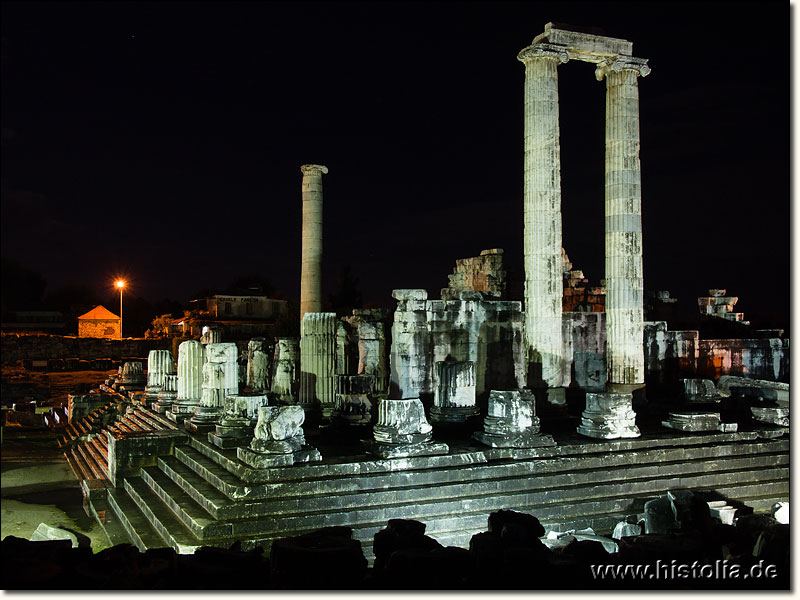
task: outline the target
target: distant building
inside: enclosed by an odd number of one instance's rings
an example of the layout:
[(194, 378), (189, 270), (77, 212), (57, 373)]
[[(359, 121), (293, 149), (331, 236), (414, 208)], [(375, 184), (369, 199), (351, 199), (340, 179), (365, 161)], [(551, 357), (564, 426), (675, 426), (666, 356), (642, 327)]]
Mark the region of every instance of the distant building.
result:
[(121, 321), (120, 317), (112, 313), (101, 305), (99, 305), (90, 311), (78, 317), (78, 337), (85, 337), (115, 339), (121, 339)]
[(264, 295), (239, 295), (217, 294), (210, 297), (191, 301), (196, 311), (202, 311), (203, 315), (178, 318), (169, 327), (169, 332), (194, 337), (199, 336), (203, 326), (214, 324), (221, 324), (225, 336), (232, 338), (244, 338), (255, 336), (269, 336), (276, 335), (276, 326), (279, 321), (288, 317), (288, 301), (271, 299)]
[(4, 317), (1, 327), (5, 331), (39, 331), (49, 333), (61, 333), (65, 328), (65, 320), (62, 312), (58, 311), (9, 311)]

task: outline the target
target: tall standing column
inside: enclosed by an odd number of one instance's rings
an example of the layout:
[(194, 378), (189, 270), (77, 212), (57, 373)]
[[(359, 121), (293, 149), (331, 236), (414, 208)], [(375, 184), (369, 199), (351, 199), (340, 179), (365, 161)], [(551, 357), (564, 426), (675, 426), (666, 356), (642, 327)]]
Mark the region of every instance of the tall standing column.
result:
[(524, 220), (525, 318), (524, 325), (527, 363), (533, 370), (533, 385), (540, 379), (550, 387), (563, 386), (562, 300), (563, 286), (561, 263), (562, 234), (558, 87), (557, 66), (569, 59), (565, 50), (548, 44), (536, 44), (522, 50), (517, 57), (526, 67), (525, 90)]
[(321, 274), (322, 270), (323, 228), (322, 175), (329, 173), (326, 166), (309, 164), (300, 167), (303, 174), (302, 189), (303, 221), (302, 230), (301, 298), (300, 303), (300, 319), (306, 312), (322, 312)]
[(626, 57), (601, 63), (596, 70), (598, 81), (606, 77), (607, 91), (606, 121), (605, 224), (606, 256), (605, 260), (607, 337), (607, 370), (609, 383), (628, 385), (644, 383), (642, 234), (641, 215), (641, 182), (639, 153), (640, 143), (639, 124), (638, 75), (645, 76), (651, 71), (644, 59)]

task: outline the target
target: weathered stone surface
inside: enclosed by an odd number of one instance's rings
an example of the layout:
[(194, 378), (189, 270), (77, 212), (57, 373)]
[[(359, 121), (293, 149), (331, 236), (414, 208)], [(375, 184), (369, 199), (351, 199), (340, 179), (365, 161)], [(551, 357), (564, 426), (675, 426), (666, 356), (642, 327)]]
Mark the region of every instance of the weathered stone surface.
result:
[(300, 378), (300, 404), (310, 411), (321, 411), (323, 418), (329, 418), (333, 410), (335, 402), (335, 381), (336, 333), (336, 313), (306, 312), (303, 316), (301, 325), (300, 356), (301, 367)]
[(273, 362), (271, 382), (271, 392), (279, 403), (286, 404), (295, 404), (298, 400), (298, 390), (300, 374), (300, 344), (298, 338), (278, 338), (275, 348), (275, 357)]
[(106, 432), (108, 444), (108, 469), (109, 479), (114, 486), (121, 486), (123, 478), (138, 475), (143, 467), (155, 465), (158, 457), (172, 454), (176, 445), (185, 443), (187, 437), (185, 432), (167, 430), (126, 433), (110, 431)]
[(200, 343), (204, 346), (211, 344), (217, 344), (222, 342), (222, 327), (219, 325), (206, 325), (208, 326), (203, 326), (201, 334)]
[(272, 349), (264, 338), (253, 338), (248, 344), (247, 358), (248, 356), (246, 384), (252, 393), (259, 394), (267, 392), (269, 389), (270, 364), (272, 356)]
[(506, 286), (506, 273), (503, 267), (503, 250), (498, 248), (481, 251), (480, 256), (471, 258), (458, 259), (453, 273), (448, 276), (449, 282), (448, 287), (441, 290), (441, 300), (458, 300), (460, 291), (469, 290), (484, 292), (499, 299), (505, 294)]
[(715, 431), (720, 429), (720, 414), (712, 412), (687, 412), (669, 412), (667, 420), (661, 422), (663, 426), (681, 431), (690, 431), (694, 432), (701, 431)]
[(45, 523), (40, 523), (31, 535), (30, 540), (35, 541), (62, 540), (69, 540), (71, 543), (73, 548), (77, 548), (79, 544), (76, 535), (69, 531), (49, 525)]
[(535, 402), (531, 395), (524, 397), (519, 390), (502, 391), (492, 390), (489, 397), (488, 414), (484, 421), (484, 431), (474, 433), (473, 438), (487, 445), (494, 447), (504, 447), (529, 448), (556, 445), (552, 436), (539, 434), (539, 420), (535, 413)]
[(378, 421), (374, 428), (374, 436), (376, 441), (391, 444), (401, 444), (418, 443), (430, 440), (432, 429), (425, 416), (424, 408), (419, 399), (391, 400), (387, 399), (379, 402)]
[(633, 523), (626, 521), (621, 521), (616, 525), (612, 534), (612, 538), (618, 540), (624, 537), (637, 536), (642, 534), (642, 526), (637, 523)]
[(268, 406), (261, 406), (258, 410), (258, 421), (255, 428), (254, 435), (256, 440), (270, 441), (275, 440), (285, 440), (302, 434), (302, 425), (305, 419), (305, 413), (301, 407), (297, 406), (280, 407)]
[(302, 238), (300, 317), (303, 319), (306, 313), (319, 313), (322, 309), (322, 290), (321, 283), (322, 269), (323, 213), (322, 175), (328, 173), (328, 168), (322, 165), (307, 164), (300, 167), (303, 175), (302, 184), (302, 197), (303, 215)]
[(167, 375), (175, 374), (176, 371), (171, 351), (167, 350), (151, 350), (148, 357), (147, 378), (147, 385), (146, 390), (150, 399), (156, 399), (160, 390), (164, 387), (164, 382)]
[(750, 409), (753, 416), (754, 420), (761, 422), (788, 428), (789, 426), (789, 407), (770, 407), (766, 406), (760, 407), (752, 406)]
[(734, 307), (739, 299), (738, 297), (726, 296), (726, 290), (722, 289), (711, 289), (709, 292), (710, 296), (704, 297), (698, 297), (698, 302), (700, 314), (732, 321), (739, 322), (745, 325), (749, 325), (749, 321), (744, 321), (743, 314), (734, 312)]
[(449, 453), (449, 446), (445, 443), (433, 441), (423, 441), (408, 443), (386, 443), (370, 440), (365, 440), (364, 445), (367, 452), (384, 459), (400, 458), (441, 455)]
[(306, 445), (302, 427), (305, 417), (305, 412), (301, 406), (263, 406), (258, 409), (258, 421), (254, 430), (254, 435), (249, 447), (238, 447), (237, 452), (238, 458), (250, 466), (259, 469), (282, 466), (287, 466), (300, 462), (311, 462), (321, 460), (321, 456), (318, 450)]
[(177, 390), (177, 397), (172, 407), (172, 413), (176, 415), (194, 412), (194, 407), (198, 405), (202, 396), (202, 371), (205, 360), (205, 348), (198, 340), (188, 340), (180, 344), (178, 348), (178, 360), (177, 373), (178, 377)]
[(687, 402), (694, 402), (698, 403), (711, 402), (719, 402), (720, 397), (717, 393), (716, 388), (713, 381), (709, 379), (687, 378), (682, 380), (684, 396)]
[(396, 290), (392, 293), (399, 300), (392, 329), (390, 398), (432, 397), (435, 389), (434, 364), (439, 361), (475, 362), (475, 386), (478, 397), (493, 388), (515, 388), (524, 383), (522, 324), (521, 306), (519, 302), (495, 301), (484, 300), (480, 292), (460, 291), (459, 300), (445, 301), (435, 300), (427, 301), (425, 290)]
[(641, 433), (635, 423), (636, 415), (632, 409), (632, 393), (586, 393), (586, 408), (582, 415), (581, 424), (577, 429), (578, 433), (589, 437), (605, 439), (640, 437)]
[(735, 394), (776, 401), (780, 404), (788, 404), (790, 397), (789, 395), (790, 387), (788, 383), (727, 375), (720, 377), (717, 385), (717, 389), (720, 396), (729, 397)]
[(143, 363), (139, 361), (130, 361), (124, 363), (119, 381), (121, 388), (127, 391), (136, 391), (145, 389), (145, 379)]
[(439, 361), (435, 363), (436, 384), (434, 396), (434, 402), (430, 412), (431, 421), (435, 423), (464, 423), (467, 418), (479, 414), (479, 410), (476, 405), (475, 386), (475, 363), (471, 361)]
[(374, 375), (337, 375), (336, 380), (337, 391), (336, 396), (336, 404), (332, 416), (335, 420), (352, 424), (367, 424), (371, 422), (373, 402), (369, 398), (374, 397), (375, 379)]

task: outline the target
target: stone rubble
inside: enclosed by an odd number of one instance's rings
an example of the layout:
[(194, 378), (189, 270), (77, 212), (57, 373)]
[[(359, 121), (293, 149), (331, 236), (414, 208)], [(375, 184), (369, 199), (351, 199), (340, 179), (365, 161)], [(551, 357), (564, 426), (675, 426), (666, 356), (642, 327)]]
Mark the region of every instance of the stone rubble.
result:
[(321, 456), (318, 450), (307, 445), (302, 427), (305, 417), (305, 412), (301, 406), (263, 406), (258, 409), (258, 420), (254, 430), (254, 436), (248, 447), (237, 447), (237, 456), (241, 461), (254, 468), (259, 469), (282, 466), (289, 466), (296, 463), (320, 461)]

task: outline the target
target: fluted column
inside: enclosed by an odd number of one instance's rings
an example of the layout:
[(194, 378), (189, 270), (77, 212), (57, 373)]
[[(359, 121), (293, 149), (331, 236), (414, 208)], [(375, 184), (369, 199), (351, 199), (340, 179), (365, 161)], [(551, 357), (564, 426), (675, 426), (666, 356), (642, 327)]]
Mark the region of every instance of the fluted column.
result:
[(336, 313), (309, 312), (304, 315), (301, 322), (300, 359), (301, 364), (300, 385), (300, 403), (308, 410), (316, 411), (319, 407), (324, 418), (330, 417), (335, 405), (335, 367), (336, 345)]
[(155, 407), (159, 394), (164, 387), (166, 376), (176, 372), (172, 354), (170, 350), (150, 350), (148, 357), (147, 384), (145, 390), (152, 407), (159, 412), (164, 412), (167, 406), (162, 406), (160, 409)]
[(178, 348), (178, 365), (177, 398), (173, 405), (171, 412), (175, 415), (184, 414), (191, 414), (199, 402), (202, 395), (202, 370), (205, 359), (205, 348), (198, 340), (190, 340), (181, 343)]
[(309, 164), (300, 167), (303, 174), (302, 187), (302, 200), (303, 210), (300, 319), (307, 312), (321, 313), (322, 307), (321, 275), (322, 269), (323, 229), (323, 212), (322, 175), (329, 173), (326, 166)]
[(225, 398), (229, 395), (238, 395), (238, 351), (235, 343), (211, 343), (206, 346), (206, 361), (203, 368), (202, 394), (199, 405), (195, 408), (194, 415), (191, 420), (196, 426), (209, 427), (219, 418), (223, 411)]
[(552, 388), (563, 385), (562, 303), (563, 285), (561, 262), (562, 235), (558, 85), (557, 66), (568, 60), (568, 54), (563, 49), (547, 44), (536, 44), (523, 49), (517, 57), (526, 67), (525, 85), (524, 126), (525, 153), (524, 158), (524, 221), (525, 317), (524, 325), (527, 363), (532, 367), (535, 379), (540, 379)]
[(607, 85), (606, 106), (605, 238), (606, 242), (605, 275), (606, 279), (607, 355), (608, 383), (613, 384), (640, 384), (644, 382), (642, 232), (641, 215), (641, 182), (639, 153), (640, 143), (639, 124), (638, 75), (646, 76), (650, 71), (644, 59), (626, 57), (601, 63), (595, 72), (599, 81), (605, 76)]

